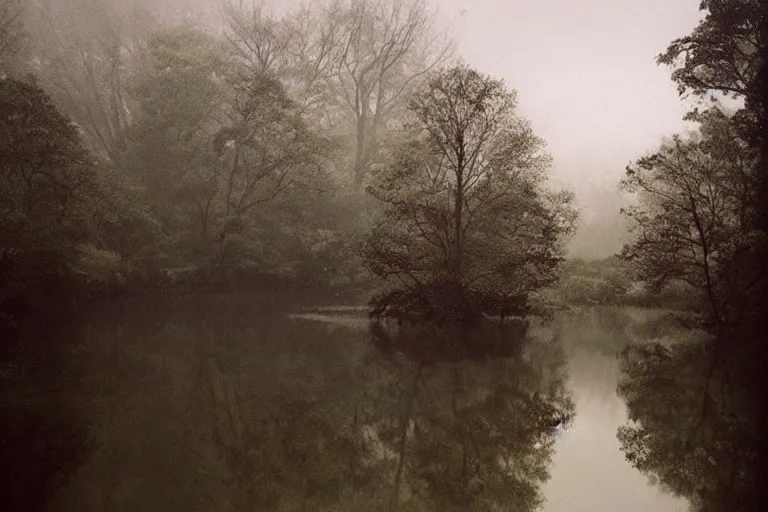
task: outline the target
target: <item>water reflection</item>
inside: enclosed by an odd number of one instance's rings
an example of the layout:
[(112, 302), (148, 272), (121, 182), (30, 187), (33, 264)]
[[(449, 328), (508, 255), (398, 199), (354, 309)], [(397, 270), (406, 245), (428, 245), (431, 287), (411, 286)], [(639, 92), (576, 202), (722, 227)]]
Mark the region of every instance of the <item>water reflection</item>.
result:
[(630, 511), (686, 512), (688, 507), (684, 500), (667, 495), (647, 483), (646, 479), (625, 460), (616, 437), (616, 429), (626, 422), (626, 406), (616, 392), (620, 371), (618, 357), (623, 347), (646, 340), (648, 336), (659, 331), (657, 327), (667, 323), (660, 312), (642, 309), (601, 307), (577, 309), (571, 312), (560, 314), (544, 326), (535, 327), (533, 335), (543, 340), (556, 338), (562, 344), (568, 363), (568, 388), (572, 391), (577, 415), (569, 429), (556, 439), (556, 452), (553, 456), (552, 477), (543, 488), (547, 499), (544, 512), (582, 512), (623, 510)]
[(70, 391), (86, 404), (99, 445), (93, 456), (53, 503), (53, 510), (315, 510), (533, 510), (542, 503), (541, 484), (547, 480), (555, 440), (549, 431), (554, 417), (571, 418), (574, 409), (565, 385), (565, 357), (559, 344), (535, 342), (520, 328), (491, 328), (458, 334), (421, 329), (393, 331), (379, 327), (369, 330), (288, 318), (233, 303), (210, 305), (176, 305), (172, 316), (151, 308), (88, 324), (78, 356), (80, 379)]
[(630, 422), (619, 429), (618, 437), (627, 460), (654, 482), (670, 492), (689, 499), (693, 511), (731, 511), (759, 509), (755, 485), (755, 465), (757, 453), (757, 411), (751, 410), (749, 397), (752, 384), (744, 377), (750, 374), (747, 353), (735, 354), (742, 342), (734, 339), (727, 340), (730, 354), (715, 356), (712, 341), (702, 341), (702, 334), (688, 333), (686, 339), (628, 347), (622, 354), (622, 378), (619, 385), (619, 392), (626, 402), (629, 412)]
[[(387, 415), (379, 431), (397, 461), (391, 503), (402, 501), (402, 510), (534, 510), (543, 503), (539, 485), (548, 479), (548, 470), (554, 442), (549, 430), (554, 417), (571, 417), (574, 408), (565, 387), (564, 358), (558, 347), (538, 345), (525, 338), (523, 329), (480, 328), (469, 332), (434, 332), (423, 328), (401, 329), (395, 334), (374, 326), (371, 335), (378, 347), (387, 347), (391, 365), (391, 378), (396, 382), (398, 405), (396, 415)], [(473, 355), (471, 359), (457, 357), (461, 353)]]
[(71, 381), (66, 368), (59, 367), (57, 363), (63, 359), (62, 354), (71, 348), (71, 330), (64, 323), (54, 330), (43, 324), (21, 326), (26, 335), (21, 337), (18, 331), (5, 332), (0, 324), (0, 448), (0, 491), (4, 510), (44, 511), (48, 498), (60, 489), (94, 451), (95, 441), (89, 433), (87, 412), (73, 396), (59, 392)]

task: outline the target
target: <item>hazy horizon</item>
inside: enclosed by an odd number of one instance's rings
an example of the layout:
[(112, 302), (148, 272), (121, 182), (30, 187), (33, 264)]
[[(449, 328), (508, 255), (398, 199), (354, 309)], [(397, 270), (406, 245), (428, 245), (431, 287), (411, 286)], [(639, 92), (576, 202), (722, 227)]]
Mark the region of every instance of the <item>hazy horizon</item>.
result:
[(446, 16), (463, 12), (458, 44), (459, 54), (471, 65), (500, 78), (518, 92), (520, 113), (531, 120), (537, 134), (544, 138), (553, 157), (553, 182), (574, 190), (581, 214), (580, 228), (570, 244), (570, 255), (576, 257), (600, 257), (614, 254), (626, 238), (618, 211), (622, 202), (617, 186), (627, 164), (656, 147), (663, 136), (685, 130), (688, 124), (681, 119), (688, 109), (670, 78), (671, 70), (656, 64), (655, 58), (673, 40), (689, 33), (701, 17), (698, 0), (675, 2), (652, 0), (644, 3), (610, 0), (520, 0), (509, 2), (482, 0), (470, 3), (458, 0), (441, 0), (435, 3)]
[[(503, 79), (508, 87), (517, 91), (520, 114), (529, 119), (538, 135), (545, 139), (553, 160), (552, 184), (574, 190), (581, 215), (578, 231), (568, 245), (571, 257), (598, 258), (615, 254), (629, 237), (618, 210), (625, 202), (617, 188), (626, 165), (654, 149), (663, 137), (686, 130), (690, 125), (681, 119), (692, 104), (679, 96), (675, 85), (670, 78), (671, 70), (656, 64), (655, 59), (673, 39), (689, 34), (701, 17), (698, 0), (677, 1), (653, 0), (640, 4), (623, 0), (475, 0), (428, 0), (445, 22), (454, 24), (458, 56), (481, 72)], [(301, 1), (268, 0), (267, 4), (279, 16)]]

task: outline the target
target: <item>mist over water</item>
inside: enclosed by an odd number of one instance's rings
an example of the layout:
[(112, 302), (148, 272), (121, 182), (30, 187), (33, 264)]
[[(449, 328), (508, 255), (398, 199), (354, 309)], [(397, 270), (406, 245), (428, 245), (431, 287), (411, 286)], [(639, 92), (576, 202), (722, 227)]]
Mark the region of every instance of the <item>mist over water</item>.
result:
[(759, 485), (766, 454), (765, 275), (768, 190), (767, 5), (760, 1), (476, 0), (0, 0), (0, 427), (0, 491), (5, 511), (251, 510), (285, 512), (615, 511), (706, 512), (762, 510), (768, 488)]
[[(469, 500), (530, 509), (540, 500), (545, 510), (584, 509), (629, 506), (633, 509), (686, 510), (685, 505), (651, 485), (624, 460), (614, 433), (627, 419), (625, 406), (614, 390), (621, 374), (613, 347), (628, 344), (648, 319), (631, 319), (621, 308), (559, 314), (548, 326), (532, 327), (527, 333), (511, 330), (499, 340), (507, 349), (462, 360), (446, 359), (450, 335), (418, 331), (422, 339), (443, 348), (410, 355), (384, 348), (359, 315), (338, 311), (288, 318), (279, 310), (254, 305), (254, 300), (217, 298), (134, 304), (81, 316), (67, 328), (68, 371), (77, 377), (64, 379), (58, 393), (76, 406), (94, 438), (88, 460), (52, 502), (52, 510), (127, 510), (136, 508), (241, 509), (245, 506), (281, 510), (302, 499), (310, 506), (375, 509), (391, 499), (391, 484), (397, 471), (400, 425), (408, 418), (401, 493), (403, 506), (431, 510), (448, 506), (465, 491)], [(569, 418), (567, 429), (557, 434), (551, 427), (551, 418), (564, 414)], [(526, 462), (508, 475), (504, 470), (503, 456)], [(462, 457), (468, 457), (473, 470), (461, 474)], [(473, 479), (487, 486), (472, 492)], [(552, 478), (542, 479), (539, 470), (546, 470)], [(609, 326), (622, 325), (620, 333)]]

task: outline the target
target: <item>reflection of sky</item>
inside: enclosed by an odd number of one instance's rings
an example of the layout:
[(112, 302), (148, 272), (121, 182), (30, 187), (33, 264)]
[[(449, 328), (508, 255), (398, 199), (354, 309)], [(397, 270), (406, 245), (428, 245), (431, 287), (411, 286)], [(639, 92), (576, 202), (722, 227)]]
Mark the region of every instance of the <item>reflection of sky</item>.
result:
[(551, 471), (551, 479), (542, 489), (547, 500), (543, 512), (604, 512), (625, 511), (684, 512), (688, 510), (686, 502), (661, 493), (656, 488), (649, 486), (647, 478), (636, 470), (625, 460), (616, 437), (617, 428), (626, 422), (626, 408), (615, 392), (619, 372), (618, 361), (599, 354), (591, 354), (585, 351), (575, 351), (569, 362), (570, 385), (576, 406), (576, 416), (573, 426), (558, 438)]

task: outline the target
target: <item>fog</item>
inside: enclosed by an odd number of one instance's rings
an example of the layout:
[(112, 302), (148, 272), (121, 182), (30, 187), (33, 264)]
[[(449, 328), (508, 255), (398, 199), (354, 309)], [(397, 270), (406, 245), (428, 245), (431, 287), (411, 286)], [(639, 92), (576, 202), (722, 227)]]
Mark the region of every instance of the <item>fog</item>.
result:
[[(579, 228), (568, 244), (568, 256), (591, 259), (615, 255), (630, 238), (619, 210), (632, 200), (617, 187), (627, 165), (650, 151), (663, 137), (693, 128), (683, 117), (698, 101), (680, 95), (670, 77), (670, 68), (657, 64), (655, 58), (674, 39), (689, 32), (702, 17), (697, 1), (650, 0), (642, 3), (625, 0), (480, 0), (474, 1), (432, 0), (428, 2), (441, 28), (455, 38), (457, 55), (475, 68), (504, 80), (508, 87), (518, 92), (520, 114), (531, 120), (536, 133), (545, 139), (553, 160), (552, 185), (575, 191), (575, 203), (580, 213)], [(206, 21), (214, 32), (223, 30), (226, 23), (219, 11), (222, 0), (178, 0), (174, 3), (142, 0), (135, 5), (149, 5), (166, 15)], [(268, 11), (279, 18), (305, 2), (298, 0), (265, 0)], [(253, 0), (241, 0), (241, 6), (257, 5)]]
[(618, 251), (624, 239), (617, 209), (625, 200), (619, 196), (617, 185), (626, 165), (655, 145), (662, 136), (678, 132), (687, 125), (682, 119), (687, 107), (681, 102), (674, 83), (669, 80), (669, 70), (656, 64), (655, 58), (671, 40), (689, 31), (701, 17), (697, 2), (654, 0), (639, 2), (620, 0), (557, 0), (497, 2), (483, 0), (475, 2), (439, 2), (444, 10), (466, 10), (459, 44), (462, 54), (474, 65), (504, 79), (520, 92), (521, 112), (532, 120), (536, 129), (547, 141), (554, 158), (554, 179), (574, 190), (582, 216), (580, 229), (571, 244), (571, 255), (583, 257), (603, 257)]
[[(691, 128), (682, 116), (697, 102), (689, 98), (682, 102), (674, 83), (669, 78), (670, 70), (654, 61), (671, 40), (689, 32), (702, 17), (697, 1), (650, 0), (642, 3), (629, 0), (480, 0), (473, 1), (433, 0), (429, 3), (436, 9), (444, 25), (455, 33), (459, 55), (471, 65), (502, 79), (519, 93), (521, 114), (531, 119), (536, 132), (546, 140), (554, 161), (553, 184), (573, 189), (581, 216), (579, 230), (570, 242), (569, 253), (572, 257), (599, 258), (615, 254), (629, 237), (618, 210), (631, 200), (617, 189), (626, 165), (646, 153), (664, 137)], [(269, 0), (270, 9), (278, 15), (300, 1)]]
[(0, 0), (0, 410), (0, 494), (8, 511), (192, 511), (358, 512), (572, 511), (749, 512), (765, 508), (759, 475), (765, 458), (766, 342), (764, 332), (768, 188), (767, 5), (758, 0), (306, 0)]

